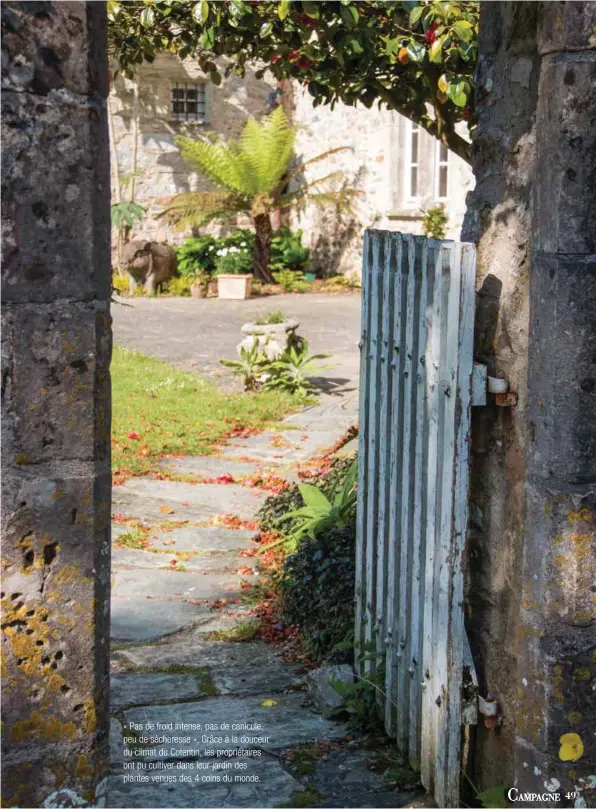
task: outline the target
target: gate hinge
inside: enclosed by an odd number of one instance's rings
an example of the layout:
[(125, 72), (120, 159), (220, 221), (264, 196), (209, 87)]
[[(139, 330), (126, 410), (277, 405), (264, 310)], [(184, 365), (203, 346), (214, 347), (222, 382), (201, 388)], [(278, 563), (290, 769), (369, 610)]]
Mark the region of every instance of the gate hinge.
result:
[(474, 362), (472, 374), (472, 383), (471, 402), (472, 406), (485, 406), (487, 403), (487, 391), (495, 395), (495, 405), (502, 407), (514, 407), (517, 403), (517, 393), (510, 390), (509, 382), (503, 378), (489, 376), (487, 366), (481, 363)]

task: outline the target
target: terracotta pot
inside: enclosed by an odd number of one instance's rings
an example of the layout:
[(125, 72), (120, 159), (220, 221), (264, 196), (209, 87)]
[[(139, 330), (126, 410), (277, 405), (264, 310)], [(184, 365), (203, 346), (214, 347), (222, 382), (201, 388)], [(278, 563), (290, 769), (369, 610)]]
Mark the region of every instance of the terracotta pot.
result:
[(217, 276), (218, 288), (218, 297), (222, 299), (246, 299), (250, 297), (252, 281), (253, 278), (252, 274), (241, 275), (237, 274), (221, 274)]
[(192, 298), (206, 298), (207, 296), (208, 288), (207, 284), (192, 284), (190, 290)]

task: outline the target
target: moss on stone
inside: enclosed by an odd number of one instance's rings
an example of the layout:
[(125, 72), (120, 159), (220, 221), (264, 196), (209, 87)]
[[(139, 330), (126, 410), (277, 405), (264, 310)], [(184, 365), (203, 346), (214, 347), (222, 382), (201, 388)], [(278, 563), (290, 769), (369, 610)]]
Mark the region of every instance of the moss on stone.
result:
[(44, 715), (38, 711), (33, 711), (28, 719), (19, 721), (14, 724), (10, 731), (10, 739), (13, 741), (20, 741), (36, 739), (51, 741), (60, 741), (73, 738), (76, 732), (76, 725), (72, 722), (64, 723), (54, 717)]
[(308, 809), (309, 807), (313, 807), (325, 800), (325, 796), (320, 793), (310, 786), (305, 792), (294, 792), (288, 801), (277, 805), (281, 809), (288, 807), (295, 807)]

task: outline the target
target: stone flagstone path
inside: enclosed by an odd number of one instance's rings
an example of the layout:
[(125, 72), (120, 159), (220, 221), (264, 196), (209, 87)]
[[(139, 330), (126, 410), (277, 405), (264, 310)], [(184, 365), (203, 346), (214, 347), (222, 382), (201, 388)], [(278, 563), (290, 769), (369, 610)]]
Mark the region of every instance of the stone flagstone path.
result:
[[(114, 547), (112, 561), (112, 771), (108, 805), (112, 807), (272, 807), (284, 804), (309, 806), (309, 789), (320, 795), (317, 805), (365, 807), (405, 806), (416, 793), (391, 791), (384, 778), (366, 767), (369, 754), (359, 749), (358, 741), (346, 739), (347, 725), (321, 717), (308, 702), (304, 670), (281, 662), (274, 648), (255, 640), (240, 642), (213, 640), (213, 633), (246, 624), (246, 604), (234, 602), (242, 597), (242, 580), (259, 581), (256, 567), (248, 577), (238, 571), (254, 562), (240, 553), (253, 545), (254, 530), (212, 524), (214, 516), (225, 514), (251, 522), (267, 494), (241, 485), (196, 484), (136, 478), (114, 489), (113, 509), (118, 518), (113, 525)], [(164, 465), (181, 476), (196, 475), (213, 478), (223, 474), (239, 476), (268, 471), (294, 480), (297, 465), (335, 444), (357, 418), (357, 402), (354, 395), (350, 399), (330, 400), (288, 418), (281, 443), (276, 432), (231, 440), (220, 456), (165, 459)], [(282, 752), (322, 742), (342, 742), (326, 751), (307, 776), (288, 767)], [(145, 547), (136, 547), (134, 530), (123, 521), (133, 517), (152, 527)], [(159, 730), (170, 723), (201, 724), (202, 731)], [(209, 733), (213, 742), (201, 742), (209, 724), (231, 729)], [(224, 598), (228, 608), (216, 610), (209, 603)], [(211, 761), (201, 755), (206, 748), (215, 752)], [(171, 738), (190, 738), (189, 742), (170, 742)]]

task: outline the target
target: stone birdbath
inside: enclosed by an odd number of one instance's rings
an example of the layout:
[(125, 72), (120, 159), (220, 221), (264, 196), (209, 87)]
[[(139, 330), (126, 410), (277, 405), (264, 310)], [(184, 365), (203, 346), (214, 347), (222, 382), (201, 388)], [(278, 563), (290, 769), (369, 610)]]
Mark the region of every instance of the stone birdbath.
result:
[(300, 340), (296, 332), (300, 322), (291, 318), (278, 323), (271, 324), (247, 323), (242, 326), (242, 332), (246, 335), (237, 348), (239, 355), (243, 348), (251, 350), (256, 343), (261, 351), (270, 361), (278, 359), (288, 348), (299, 344)]

